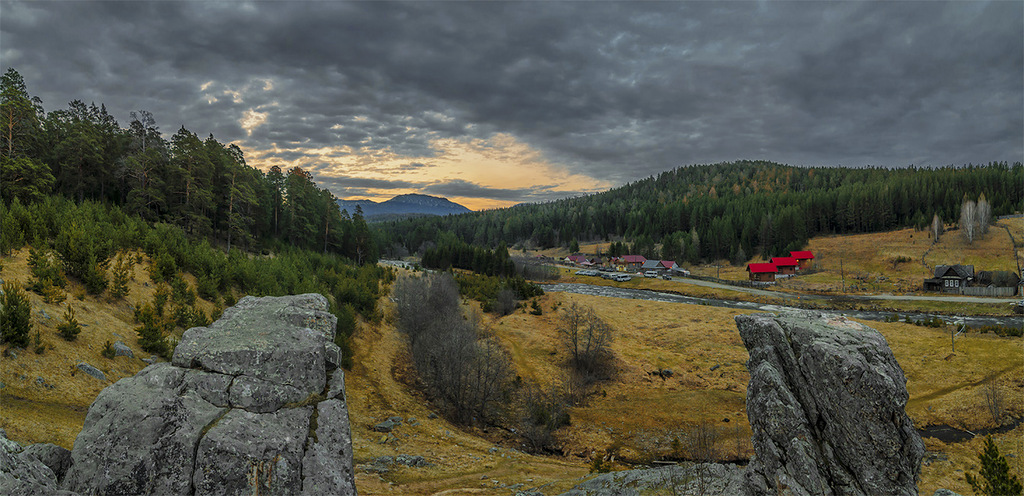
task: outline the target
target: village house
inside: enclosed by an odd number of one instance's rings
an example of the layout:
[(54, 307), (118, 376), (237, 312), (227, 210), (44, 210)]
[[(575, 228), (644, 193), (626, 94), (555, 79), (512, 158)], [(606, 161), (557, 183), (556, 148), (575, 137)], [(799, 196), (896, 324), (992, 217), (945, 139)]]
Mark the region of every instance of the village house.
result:
[(590, 262), (585, 255), (576, 255), (571, 255), (565, 258), (565, 262), (575, 265), (581, 265), (585, 263)]
[(774, 282), (778, 269), (773, 263), (752, 263), (747, 265), (746, 269), (749, 274), (749, 280), (756, 282)]
[(612, 258), (612, 265), (616, 267), (617, 270), (622, 271), (637, 271), (647, 260), (646, 258), (640, 255), (622, 255), (624, 256)]
[(924, 289), (927, 291), (940, 291), (945, 292), (960, 293), (962, 288), (968, 286), (974, 279), (974, 265), (938, 265), (935, 270), (935, 277), (924, 280)]
[(807, 269), (811, 266), (814, 256), (811, 251), (790, 251), (790, 257), (796, 259), (798, 263), (798, 268), (802, 270)]
[(779, 275), (795, 275), (799, 263), (797, 259), (792, 257), (773, 257), (770, 262), (777, 267)]

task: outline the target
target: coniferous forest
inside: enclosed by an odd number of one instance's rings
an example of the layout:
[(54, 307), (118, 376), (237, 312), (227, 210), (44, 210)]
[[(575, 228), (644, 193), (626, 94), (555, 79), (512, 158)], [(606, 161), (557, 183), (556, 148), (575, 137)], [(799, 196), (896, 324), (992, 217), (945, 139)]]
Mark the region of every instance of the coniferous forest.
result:
[[(247, 164), (239, 147), (218, 142), (212, 135), (203, 140), (183, 126), (168, 141), (163, 138), (152, 115), (144, 111), (133, 113), (129, 126), (123, 127), (101, 106), (73, 100), (66, 109), (45, 112), (39, 99), (31, 96), (19, 72), (9, 68), (0, 83), (0, 254), (30, 246), (34, 281), (20, 281), (41, 294), (54, 286), (63, 287), (68, 277), (80, 281), (89, 293), (125, 299), (122, 277), (125, 265), (140, 249), (151, 259), (151, 277), (156, 284), (168, 283), (176, 291), (200, 296), (220, 306), (232, 306), (237, 295), (277, 295), (316, 292), (328, 296), (333, 312), (339, 315), (339, 345), (346, 347), (356, 313), (373, 320), (381, 318), (375, 306), (394, 273), (376, 265), (378, 254), (374, 238), (359, 210), (351, 216), (337, 208), (333, 194), (317, 186), (311, 174), (297, 167), (286, 172), (274, 167), (267, 174)], [(181, 272), (196, 276), (196, 288), (182, 287)], [(208, 322), (204, 315), (178, 323), (181, 328)]]
[[(317, 186), (312, 175), (298, 167), (285, 171), (275, 167), (266, 173), (247, 164), (239, 147), (220, 143), (211, 135), (204, 139), (182, 126), (168, 141), (162, 137), (153, 115), (145, 111), (133, 112), (128, 126), (124, 128), (101, 106), (73, 101), (64, 109), (45, 112), (39, 99), (31, 96), (19, 72), (9, 68), (0, 81), (2, 104), (0, 148), (0, 178), (2, 202), (9, 208), (14, 201), (26, 206), (56, 193), (77, 203), (91, 201), (118, 208), (148, 222), (167, 223), (178, 227), (190, 236), (253, 252), (282, 245), (340, 255), (358, 263), (375, 262), (379, 254), (360, 211), (351, 216), (337, 210), (333, 194)], [(9, 250), (10, 245), (0, 245), (0, 249)]]
[(437, 233), (450, 233), (475, 245), (495, 247), (501, 244), (538, 247), (571, 246), (575, 240), (627, 240), (629, 251), (652, 258), (691, 261), (746, 258), (758, 253), (769, 255), (799, 249), (815, 235), (872, 232), (908, 227), (925, 229), (936, 215), (946, 223), (956, 223), (963, 203), (984, 196), (991, 207), (992, 217), (1024, 211), (1024, 166), (1020, 162), (935, 168), (802, 168), (762, 161), (741, 161), (729, 163), (681, 167), (601, 193), (542, 204), (531, 204), (455, 216), (423, 218), (380, 224), (381, 246), (390, 251), (424, 251), (438, 242)]

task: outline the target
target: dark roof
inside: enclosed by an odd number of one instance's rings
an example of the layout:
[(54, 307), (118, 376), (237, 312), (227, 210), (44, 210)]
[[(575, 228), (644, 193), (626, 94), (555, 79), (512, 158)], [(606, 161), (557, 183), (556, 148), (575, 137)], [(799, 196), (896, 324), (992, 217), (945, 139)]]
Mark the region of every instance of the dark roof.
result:
[(951, 277), (955, 277), (963, 279), (974, 277), (974, 265), (938, 265), (935, 270), (935, 278)]

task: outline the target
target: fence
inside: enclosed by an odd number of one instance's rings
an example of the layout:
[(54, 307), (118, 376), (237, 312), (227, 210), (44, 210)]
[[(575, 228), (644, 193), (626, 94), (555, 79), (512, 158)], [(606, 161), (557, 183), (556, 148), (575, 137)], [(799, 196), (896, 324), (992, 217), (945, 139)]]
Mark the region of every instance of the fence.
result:
[(962, 288), (962, 295), (977, 296), (982, 296), (1005, 297), (1014, 296), (1017, 292), (1017, 287), (966, 287)]

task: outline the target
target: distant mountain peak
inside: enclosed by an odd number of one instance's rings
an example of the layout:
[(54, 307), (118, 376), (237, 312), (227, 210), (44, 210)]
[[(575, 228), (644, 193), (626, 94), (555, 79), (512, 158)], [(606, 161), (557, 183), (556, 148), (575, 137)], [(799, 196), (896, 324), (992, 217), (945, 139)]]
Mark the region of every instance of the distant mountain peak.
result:
[(470, 212), (470, 209), (442, 197), (412, 193), (395, 196), (391, 199), (383, 202), (377, 203), (370, 200), (336, 200), (340, 208), (348, 210), (351, 215), (357, 206), (361, 207), (365, 218), (369, 221), (375, 220), (392, 219), (400, 217), (419, 215), (452, 215)]

